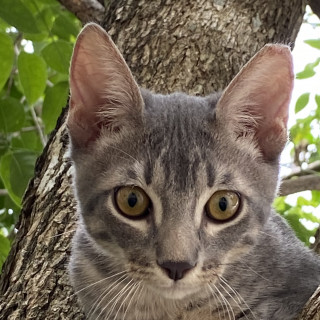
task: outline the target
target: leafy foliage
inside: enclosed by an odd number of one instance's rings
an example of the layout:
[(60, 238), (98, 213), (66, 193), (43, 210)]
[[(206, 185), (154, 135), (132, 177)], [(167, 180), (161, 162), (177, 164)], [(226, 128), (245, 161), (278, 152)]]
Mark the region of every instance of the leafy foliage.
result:
[(315, 75), (316, 73), (314, 69), (318, 66), (320, 62), (320, 58), (318, 58), (312, 63), (307, 64), (304, 69), (304, 70), (296, 74), (296, 78), (299, 79), (304, 79), (309, 78)]
[(81, 26), (79, 21), (55, 0), (2, 0), (0, 8), (0, 149), (0, 268), (8, 253), (15, 234), (14, 226), (17, 221), (23, 195), (29, 180), (33, 176), (35, 162), (46, 142), (48, 134), (54, 129), (56, 121), (67, 101), (68, 95), (68, 79), (69, 63), (72, 52), (72, 47)]
[[(295, 111), (298, 117), (303, 114), (290, 129), (290, 136), (293, 146), (291, 153), (294, 167), (302, 169), (310, 168), (310, 165), (320, 161), (320, 96), (316, 94), (312, 94), (308, 92), (303, 94), (296, 100)], [(296, 195), (286, 197), (276, 198), (274, 205), (276, 210), (286, 218), (295, 231), (298, 237), (308, 246), (320, 222), (320, 191), (307, 191), (298, 196)], [(320, 62), (320, 51), (319, 56), (315, 62), (307, 64), (303, 71), (297, 73), (296, 77), (298, 81), (316, 76), (316, 68)], [(320, 39), (311, 39), (303, 41), (314, 48), (320, 50), (320, 44)], [(309, 170), (306, 173), (320, 175), (319, 169), (315, 170)], [(317, 215), (312, 214), (317, 212)]]

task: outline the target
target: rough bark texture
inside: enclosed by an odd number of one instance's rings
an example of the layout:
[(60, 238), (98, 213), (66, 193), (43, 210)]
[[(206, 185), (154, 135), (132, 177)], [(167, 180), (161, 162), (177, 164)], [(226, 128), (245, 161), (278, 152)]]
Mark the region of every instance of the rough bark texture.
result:
[(57, 124), (57, 129), (52, 135), (43, 153), (36, 163), (35, 176), (30, 183), (23, 202), (23, 207), (17, 227), (19, 231), (4, 268), (0, 283), (0, 296), (2, 296), (0, 307), (0, 319), (14, 320), (19, 319), (80, 319), (80, 312), (76, 304), (76, 299), (68, 282), (68, 276), (66, 272), (66, 268), (70, 251), (70, 243), (75, 225), (75, 202), (70, 189), (71, 165), (65, 157), (68, 141), (64, 124), (64, 116), (61, 117)]
[(126, 0), (118, 0), (110, 3), (104, 24), (105, 28), (116, 42), (137, 79), (140, 85), (165, 93), (175, 91), (184, 91), (194, 94), (208, 94), (215, 90), (223, 89), (246, 61), (267, 42), (276, 42), (293, 44), (302, 21), (302, 14), (304, 10), (305, 2), (300, 0), (271, 1), (207, 0), (192, 1), (186, 0), (177, 1), (173, 0), (155, 0), (151, 2)]
[(103, 20), (105, 12), (105, 8), (103, 4), (103, 1), (93, 0), (85, 0), (87, 1), (79, 0), (57, 0), (70, 11), (76, 15), (79, 19), (81, 21), (84, 23), (91, 22), (101, 23)]
[(320, 286), (319, 286), (316, 291), (309, 300), (305, 307), (304, 308), (300, 316), (299, 320), (320, 320)]
[[(201, 0), (197, 1), (155, 0), (115, 0), (110, 2), (103, 20), (104, 27), (110, 33), (124, 55), (140, 85), (162, 93), (179, 90), (197, 94), (207, 94), (215, 90), (224, 88), (239, 69), (254, 53), (266, 43), (271, 42), (293, 43), (301, 24), (305, 5), (304, 0), (265, 1), (261, 0)], [(0, 319), (83, 319), (68, 281), (66, 267), (70, 250), (70, 243), (75, 225), (75, 205), (70, 188), (70, 163), (66, 161), (65, 154), (68, 140), (63, 115), (52, 137), (37, 163), (35, 177), (30, 184), (25, 197), (16, 240), (4, 268), (0, 284)], [(96, 1), (61, 1), (71, 10), (75, 10), (70, 4), (77, 2), (87, 6)]]

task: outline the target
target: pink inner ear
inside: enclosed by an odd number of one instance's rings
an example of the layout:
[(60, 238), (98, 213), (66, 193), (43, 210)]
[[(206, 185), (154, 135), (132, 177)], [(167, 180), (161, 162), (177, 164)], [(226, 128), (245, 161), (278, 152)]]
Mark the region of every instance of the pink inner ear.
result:
[(89, 141), (96, 139), (99, 134), (102, 123), (107, 126), (118, 128), (122, 118), (125, 117), (135, 109), (140, 112), (143, 104), (139, 89), (129, 69), (116, 47), (105, 31), (97, 25), (93, 24), (89, 24), (83, 29), (78, 38), (75, 47), (71, 63), (70, 74), (70, 88), (71, 92), (68, 125), (71, 136), (79, 145), (85, 145)]
[(246, 131), (248, 130), (256, 136), (258, 144), (265, 157), (269, 159), (277, 157), (280, 153), (285, 144), (287, 137), (286, 130), (286, 126), (288, 118), (288, 111), (293, 85), (294, 76), (293, 72), (292, 59), (290, 51), (286, 46), (278, 45), (267, 45), (255, 55), (239, 73), (230, 84), (225, 91), (220, 100), (217, 107), (217, 113), (218, 117), (224, 117), (231, 124), (236, 135), (241, 136), (247, 136)]

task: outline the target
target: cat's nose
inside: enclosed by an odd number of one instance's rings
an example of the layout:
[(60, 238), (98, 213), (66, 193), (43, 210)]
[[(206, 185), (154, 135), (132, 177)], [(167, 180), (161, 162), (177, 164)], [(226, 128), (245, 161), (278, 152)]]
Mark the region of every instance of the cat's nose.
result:
[(192, 264), (187, 261), (176, 262), (172, 261), (165, 261), (161, 263), (158, 262), (159, 266), (166, 270), (168, 274), (169, 278), (175, 281), (182, 279), (186, 273), (188, 271), (193, 268), (194, 268), (195, 264)]

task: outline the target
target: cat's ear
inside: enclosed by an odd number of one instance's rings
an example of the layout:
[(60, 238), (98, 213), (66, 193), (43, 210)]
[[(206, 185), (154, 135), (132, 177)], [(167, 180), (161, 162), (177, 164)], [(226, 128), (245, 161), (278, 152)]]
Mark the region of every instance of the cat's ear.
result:
[(294, 78), (292, 58), (290, 50), (287, 46), (281, 45), (266, 45), (246, 64), (225, 90), (221, 98), (218, 103), (216, 113), (218, 121), (221, 121), (224, 125), (228, 125), (237, 138), (251, 138), (260, 150), (265, 160), (270, 161), (277, 160), (287, 141), (287, 131), (288, 109), (292, 93)]
[(103, 127), (113, 131), (118, 131), (131, 120), (140, 115), (143, 107), (143, 100), (141, 96), (139, 88), (122, 56), (106, 32), (98, 25), (92, 23), (85, 26), (79, 35), (75, 46), (71, 62), (70, 73), (70, 89), (71, 93), (69, 105), (70, 107), (67, 123), (73, 144), (84, 146), (98, 138)]

